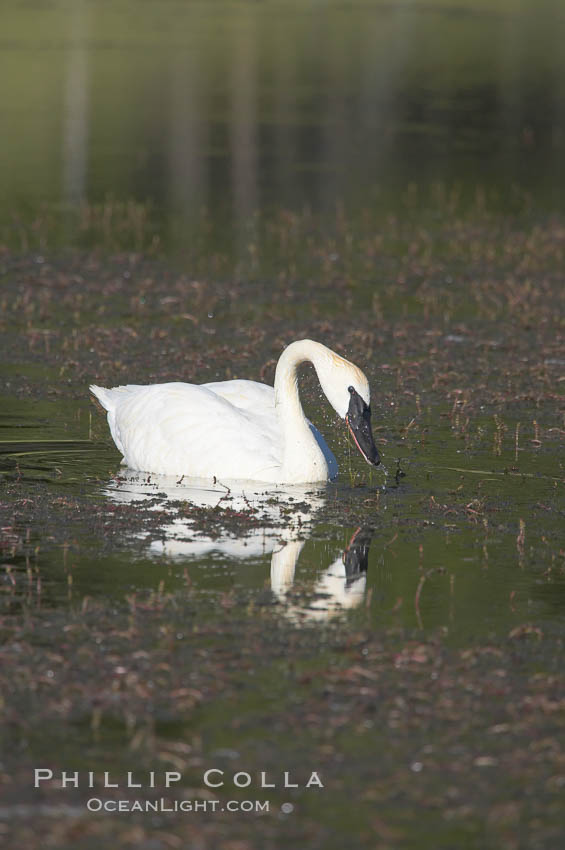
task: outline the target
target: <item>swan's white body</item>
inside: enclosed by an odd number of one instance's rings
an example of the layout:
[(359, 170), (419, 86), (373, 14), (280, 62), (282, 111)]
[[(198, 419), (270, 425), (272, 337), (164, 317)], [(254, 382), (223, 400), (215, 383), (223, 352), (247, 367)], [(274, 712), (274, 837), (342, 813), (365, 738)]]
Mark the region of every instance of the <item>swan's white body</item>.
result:
[(337, 463), (320, 432), (306, 419), (298, 396), (297, 367), (304, 361), (312, 361), (326, 396), (341, 417), (345, 417), (348, 407), (348, 387), (352, 386), (369, 405), (369, 384), (361, 370), (323, 345), (309, 340), (301, 340), (288, 345), (278, 361), (274, 388), (258, 382), (239, 380), (202, 384), (170, 383), (145, 386), (130, 385), (107, 389), (95, 386), (90, 388), (108, 412), (108, 422), (114, 442), (123, 455), (123, 462), (133, 469), (169, 475), (184, 475), (203, 479), (234, 480), (252, 480), (273, 483), (304, 483), (325, 481), (338, 475)]

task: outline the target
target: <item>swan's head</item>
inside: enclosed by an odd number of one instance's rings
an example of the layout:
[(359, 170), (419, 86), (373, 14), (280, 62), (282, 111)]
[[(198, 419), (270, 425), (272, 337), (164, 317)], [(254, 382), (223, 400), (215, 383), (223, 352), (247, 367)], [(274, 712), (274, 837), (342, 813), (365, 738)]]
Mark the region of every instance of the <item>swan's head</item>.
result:
[(345, 420), (356, 445), (365, 460), (370, 464), (376, 466), (380, 464), (380, 456), (374, 441), (371, 426), (370, 391), (367, 378), (358, 367), (328, 349), (329, 356), (323, 366), (318, 366), (318, 374), (324, 393), (340, 417)]

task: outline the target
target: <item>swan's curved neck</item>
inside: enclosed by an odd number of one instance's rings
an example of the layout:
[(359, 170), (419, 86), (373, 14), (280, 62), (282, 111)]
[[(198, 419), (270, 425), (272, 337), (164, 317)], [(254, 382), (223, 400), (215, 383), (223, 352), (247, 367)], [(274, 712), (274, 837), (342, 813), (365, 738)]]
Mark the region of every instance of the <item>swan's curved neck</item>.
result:
[(322, 344), (309, 340), (301, 340), (292, 343), (284, 350), (277, 364), (275, 376), (275, 405), (281, 424), (284, 444), (282, 468), (289, 481), (296, 474), (296, 480), (309, 480), (304, 478), (305, 467), (313, 466), (314, 470), (319, 467), (321, 481), (326, 475), (327, 466), (322, 453), (314, 437), (301, 405), (298, 390), (297, 369), (302, 362), (312, 362), (317, 373), (320, 359), (327, 350)]

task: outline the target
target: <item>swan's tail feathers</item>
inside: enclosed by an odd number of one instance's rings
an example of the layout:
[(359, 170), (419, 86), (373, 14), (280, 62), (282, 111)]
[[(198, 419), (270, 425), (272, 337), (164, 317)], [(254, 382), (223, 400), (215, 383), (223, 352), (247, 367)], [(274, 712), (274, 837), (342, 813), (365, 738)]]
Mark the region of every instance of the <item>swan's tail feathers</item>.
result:
[(115, 402), (112, 397), (114, 391), (95, 385), (91, 385), (89, 388), (90, 392), (96, 397), (104, 409), (110, 412), (115, 408)]
[(120, 401), (123, 401), (126, 396), (133, 394), (139, 391), (142, 387), (138, 385), (124, 385), (108, 389), (109, 388), (100, 387), (92, 384), (89, 388), (90, 392), (96, 397), (105, 410), (110, 413), (114, 412)]
[[(108, 414), (107, 418), (113, 440), (121, 453), (125, 455), (124, 447), (120, 438), (120, 433), (116, 423), (116, 410), (120, 401), (124, 399), (124, 396), (138, 388), (132, 385), (112, 388), (111, 389), (100, 387), (96, 385), (91, 385), (89, 389), (96, 399), (96, 405), (98, 401)], [(125, 462), (124, 458), (121, 462)]]

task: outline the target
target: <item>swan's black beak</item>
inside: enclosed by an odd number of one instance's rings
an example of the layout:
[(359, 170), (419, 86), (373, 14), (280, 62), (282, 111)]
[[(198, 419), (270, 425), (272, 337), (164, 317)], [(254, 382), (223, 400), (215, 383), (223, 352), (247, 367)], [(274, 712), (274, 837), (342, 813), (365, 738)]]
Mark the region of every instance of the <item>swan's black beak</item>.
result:
[(376, 466), (380, 465), (380, 458), (379, 453), (375, 444), (371, 428), (371, 413), (370, 408), (352, 386), (349, 387), (350, 399), (349, 407), (345, 419), (346, 422), (357, 447), (364, 458), (370, 464)]

